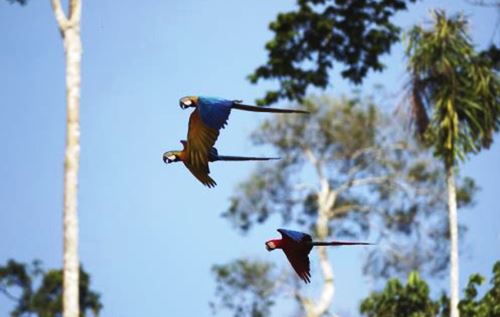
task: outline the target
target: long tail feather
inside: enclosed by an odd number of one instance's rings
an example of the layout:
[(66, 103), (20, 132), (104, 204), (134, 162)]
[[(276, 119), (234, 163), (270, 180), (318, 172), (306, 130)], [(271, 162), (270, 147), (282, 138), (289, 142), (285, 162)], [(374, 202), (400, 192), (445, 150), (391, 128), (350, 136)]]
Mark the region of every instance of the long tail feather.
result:
[(276, 108), (262, 107), (246, 105), (237, 103), (233, 103), (233, 104), (232, 108), (241, 110), (257, 112), (261, 112), (282, 113), (296, 113), (309, 114), (309, 111), (290, 109), (280, 109)]
[(252, 157), (232, 156), (228, 156), (218, 155), (215, 159), (215, 161), (259, 161), (276, 160), (281, 158), (269, 157)]
[(331, 242), (312, 242), (312, 245), (315, 246), (335, 246), (354, 245), (373, 245), (373, 243), (365, 242), (359, 242), (341, 241), (333, 241)]

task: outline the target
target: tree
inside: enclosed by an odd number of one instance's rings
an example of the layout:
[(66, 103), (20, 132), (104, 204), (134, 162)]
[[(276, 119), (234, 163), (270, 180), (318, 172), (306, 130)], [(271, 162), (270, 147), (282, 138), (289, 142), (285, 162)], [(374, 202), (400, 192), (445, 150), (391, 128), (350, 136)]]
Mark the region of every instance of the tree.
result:
[[(388, 281), (384, 289), (379, 292), (373, 292), (369, 297), (362, 301), (360, 308), (360, 312), (365, 315), (371, 317), (400, 316), (409, 317), (417, 317), (424, 316), (428, 317), (449, 316), (449, 300), (444, 293), (439, 300), (431, 299), (428, 285), (420, 276), (417, 272), (413, 272), (409, 275), (407, 285), (402, 285), (398, 279), (392, 279)], [(465, 296), (460, 302), (458, 306), (461, 315), (468, 317), (491, 317), (500, 315), (500, 261), (494, 264), (493, 269), (493, 276), (491, 279), (491, 289), (485, 291), (483, 297), (478, 300), (478, 286), (484, 283), (484, 277), (478, 274), (470, 275), (468, 284), (464, 291)]]
[[(54, 317), (61, 316), (62, 310), (62, 270), (52, 270), (44, 271), (39, 261), (35, 261), (30, 265), (18, 262), (10, 259), (5, 266), (0, 266), (0, 293), (17, 304), (9, 315), (12, 317), (19, 317), (35, 315), (41, 317)], [(90, 277), (86, 271), (82, 268), (80, 269), (79, 292), (79, 304), (82, 307), (80, 317), (91, 316), (98, 316), (102, 306), (100, 299), (100, 295), (90, 289)]]
[(279, 279), (275, 274), (274, 270), (274, 265), (263, 261), (248, 259), (239, 259), (226, 265), (215, 265), (212, 270), (216, 278), (217, 285), (216, 294), (221, 300), (219, 305), (216, 303), (211, 303), (212, 311), (217, 312), (218, 308), (228, 309), (234, 311), (234, 317), (240, 317), (248, 316), (257, 317), (262, 317), (269, 316), (271, 308), (274, 303), (274, 297), (280, 283), (275, 282)]
[(68, 17), (63, 11), (60, 0), (51, 0), (52, 8), (64, 43), (66, 62), (66, 81), (67, 123), (66, 146), (64, 165), (64, 236), (64, 264), (63, 268), (64, 274), (63, 303), (64, 317), (79, 317), (79, 287), (78, 227), (77, 204), (78, 179), (80, 148), (80, 129), (79, 118), (80, 96), (80, 83), (81, 79), (80, 68), (82, 49), (80, 34), (81, 0), (69, 0)]
[(428, 145), (433, 147), (435, 154), (444, 164), (448, 194), (448, 202), (451, 248), (450, 253), (451, 264), (450, 277), (451, 301), (451, 317), (458, 317), (459, 281), (458, 240), (458, 226), (456, 200), (455, 170), (459, 161), (464, 159), (469, 153), (478, 153), (481, 149), (489, 147), (493, 140), (493, 134), (500, 128), (500, 80), (487, 62), (475, 51), (472, 43), (466, 32), (467, 22), (461, 15), (447, 18), (444, 12), (433, 11), (433, 26), (428, 30), (416, 25), (408, 34), (409, 43), (407, 48), (408, 64), (408, 71), (411, 79), (408, 90), (408, 98), (417, 133)]
[[(478, 299), (478, 293), (479, 295), (478, 287), (484, 283), (485, 279), (482, 275), (476, 274), (470, 276), (468, 284), (464, 291), (465, 297), (460, 301), (459, 306), (460, 313), (464, 316), (469, 317), (479, 317), (500, 316), (500, 260), (493, 265), (493, 275), (490, 281), (491, 289), (486, 291), (482, 297), (483, 298)], [(446, 304), (449, 302), (445, 299), (443, 302)]]
[[(67, 120), (66, 145), (64, 164), (64, 209), (63, 213), (64, 257), (63, 265), (64, 277), (64, 294), (63, 301), (64, 317), (78, 317), (79, 313), (78, 300), (79, 270), (78, 243), (78, 227), (77, 204), (78, 179), (80, 148), (80, 129), (79, 118), (81, 73), (80, 66), (82, 47), (80, 34), (81, 0), (68, 0), (68, 17), (64, 13), (60, 0), (51, 0), (52, 7), (59, 30), (64, 42), (66, 65), (66, 86)], [(16, 2), (22, 5), (26, 4), (27, 0), (6, 0), (12, 3)]]
[[(447, 258), (433, 263), (429, 261), (429, 254), (447, 251), (443, 238), (447, 240), (446, 205), (440, 194), (444, 188), (444, 183), (440, 182), (438, 164), (429, 154), (419, 150), (415, 143), (406, 141), (402, 130), (385, 115), (377, 111), (373, 101), (358, 98), (335, 100), (324, 97), (305, 100), (304, 105), (311, 112), (311, 116), (278, 116), (263, 123), (253, 136), (255, 143), (272, 147), (282, 159), (273, 164), (260, 165), (252, 175), (236, 189), (228, 209), (223, 215), (239, 230), (245, 232), (274, 215), (280, 215), (286, 223), (292, 221), (321, 240), (328, 239), (334, 231), (337, 236), (357, 237), (368, 236), (380, 242), (381, 247), (368, 256), (366, 271), (375, 276), (384, 276), (406, 273), (414, 269), (420, 269), (432, 275), (442, 271), (447, 265)], [(307, 316), (323, 316), (330, 308), (335, 290), (333, 269), (329, 260), (327, 248), (317, 248), (323, 283), (320, 295), (315, 301), (301, 293), (298, 284), (284, 282)], [(471, 202), (474, 189), (474, 182), (468, 179), (461, 188), (461, 201), (465, 205)], [(226, 283), (224, 287), (237, 291), (216, 273), (219, 284)], [(234, 268), (235, 264), (228, 264), (226, 269)], [(376, 226), (376, 230), (369, 229)]]
[(278, 90), (268, 91), (264, 97), (257, 102), (261, 104), (270, 104), (284, 98), (290, 100), (300, 100), (304, 97), (309, 86), (324, 88), (328, 85), (330, 71), (336, 62), (346, 65), (341, 73), (343, 77), (359, 85), (370, 70), (380, 71), (385, 67), (380, 60), (381, 55), (389, 52), (392, 44), (399, 41), (400, 28), (391, 22), (391, 18), (399, 11), (406, 10), (407, 4), (415, 0), (356, 0), (352, 1), (338, 0), (297, 0), (298, 10), (279, 14), (269, 26), (275, 37), (266, 44), (268, 59), (265, 65), (259, 67), (248, 77), (252, 83), (256, 83), (261, 79), (277, 79), (280, 86)]
[(384, 289), (380, 292), (374, 292), (366, 299), (361, 303), (360, 308), (361, 313), (371, 317), (380, 316), (399, 316), (404, 317), (436, 316), (439, 309), (439, 305), (429, 297), (429, 288), (426, 282), (422, 280), (418, 272), (412, 272), (408, 278), (407, 285), (402, 285), (398, 279), (392, 279), (388, 281)]

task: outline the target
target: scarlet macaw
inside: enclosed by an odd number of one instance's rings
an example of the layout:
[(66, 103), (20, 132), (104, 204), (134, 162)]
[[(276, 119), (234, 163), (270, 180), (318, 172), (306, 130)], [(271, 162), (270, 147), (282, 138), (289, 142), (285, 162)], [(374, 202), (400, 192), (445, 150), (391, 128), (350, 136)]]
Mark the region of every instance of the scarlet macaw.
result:
[(208, 164), (209, 160), (209, 153), (218, 138), (220, 129), (224, 128), (227, 122), (231, 109), (236, 109), (260, 112), (291, 113), (308, 113), (307, 111), (287, 109), (282, 109), (268, 108), (245, 105), (241, 104), (240, 101), (209, 97), (188, 96), (180, 99), (180, 106), (183, 110), (189, 107), (196, 107), (190, 116), (188, 130), (187, 142), (183, 143), (184, 147), (182, 153), (184, 153), (180, 160), (182, 160), (195, 177), (208, 187), (212, 187), (216, 185), (215, 181), (208, 176), (209, 172)]
[[(163, 161), (167, 164), (182, 161), (185, 165), (198, 180), (205, 185), (209, 187), (214, 187), (217, 183), (208, 175), (210, 172), (207, 164), (206, 170), (200, 170), (195, 168), (185, 160), (187, 154), (186, 151), (187, 142), (184, 140), (180, 140), (184, 147), (183, 151), (168, 151), (163, 154)], [(219, 155), (216, 148), (211, 148), (208, 155), (208, 162), (221, 161), (256, 161), (275, 160), (280, 158), (268, 157), (253, 157), (231, 156), (227, 156)]]
[(277, 231), (281, 233), (283, 239), (276, 239), (270, 240), (265, 243), (267, 251), (271, 251), (277, 249), (282, 249), (287, 257), (290, 263), (300, 278), (306, 283), (310, 283), (311, 274), (310, 273), (310, 264), (308, 256), (313, 246), (332, 246), (355, 245), (372, 245), (372, 243), (362, 242), (333, 241), (329, 242), (313, 242), (312, 237), (308, 234), (296, 231), (284, 229), (278, 229)]

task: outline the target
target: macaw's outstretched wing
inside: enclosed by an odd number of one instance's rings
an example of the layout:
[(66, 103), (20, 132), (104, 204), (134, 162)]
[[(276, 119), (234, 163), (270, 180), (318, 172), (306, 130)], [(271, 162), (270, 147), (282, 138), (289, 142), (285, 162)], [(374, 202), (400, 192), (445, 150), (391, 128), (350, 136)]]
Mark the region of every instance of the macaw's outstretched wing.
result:
[(308, 234), (305, 233), (292, 230), (284, 229), (277, 229), (278, 232), (282, 235), (283, 239), (290, 239), (297, 243), (304, 242), (312, 242), (312, 237)]
[(216, 186), (216, 182), (209, 176), (210, 171), (208, 165), (208, 164), (204, 166), (194, 166), (188, 163), (189, 162), (184, 162), (185, 165), (188, 169), (201, 183), (210, 188)]
[(302, 251), (289, 248), (284, 248), (283, 250), (289, 261), (292, 266), (300, 278), (306, 283), (310, 283), (310, 276), (311, 278), (310, 269), (310, 262), (308, 256), (308, 254)]
[(200, 96), (198, 99), (197, 108), (200, 112), (200, 116), (203, 123), (207, 126), (213, 129), (219, 130), (225, 127), (231, 111), (233, 105), (233, 101), (225, 99), (213, 97), (204, 97)]
[(199, 110), (195, 109), (190, 117), (188, 131), (187, 142), (185, 149), (187, 155), (185, 159), (186, 163), (198, 171), (208, 171), (209, 153), (218, 138), (219, 131), (206, 126), (201, 119)]

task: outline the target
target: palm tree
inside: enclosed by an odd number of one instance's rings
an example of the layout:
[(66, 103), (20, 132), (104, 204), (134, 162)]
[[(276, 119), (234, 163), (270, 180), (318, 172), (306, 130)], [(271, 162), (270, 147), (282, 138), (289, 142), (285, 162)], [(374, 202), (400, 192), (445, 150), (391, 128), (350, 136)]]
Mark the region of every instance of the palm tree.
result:
[(448, 18), (443, 11), (433, 11), (432, 27), (428, 29), (418, 26), (413, 27), (408, 34), (409, 41), (406, 53), (408, 60), (408, 70), (410, 77), (406, 100), (410, 106), (412, 117), (417, 134), (423, 142), (434, 149), (435, 155), (443, 161), (445, 170), (448, 194), (449, 225), (451, 246), (450, 251), (450, 282), (451, 294), (450, 311), (452, 317), (458, 317), (459, 280), (458, 235), (455, 172), (459, 161), (463, 160), (469, 153), (478, 153), (481, 149), (489, 147), (493, 140), (493, 133), (500, 128), (500, 84), (498, 76), (487, 63), (475, 50), (467, 32), (467, 21), (461, 14)]
[(63, 285), (63, 317), (79, 317), (79, 268), (78, 245), (78, 227), (77, 204), (78, 179), (80, 144), (79, 108), (80, 104), (80, 65), (82, 49), (80, 34), (81, 0), (69, 0), (68, 18), (64, 13), (60, 0), (51, 0), (52, 8), (64, 43), (66, 62), (67, 126), (65, 159), (64, 164), (64, 242)]

